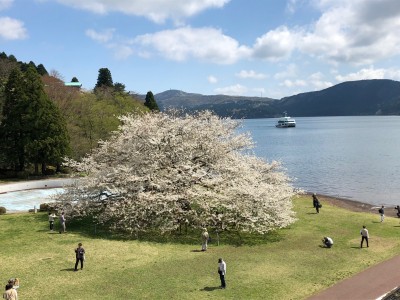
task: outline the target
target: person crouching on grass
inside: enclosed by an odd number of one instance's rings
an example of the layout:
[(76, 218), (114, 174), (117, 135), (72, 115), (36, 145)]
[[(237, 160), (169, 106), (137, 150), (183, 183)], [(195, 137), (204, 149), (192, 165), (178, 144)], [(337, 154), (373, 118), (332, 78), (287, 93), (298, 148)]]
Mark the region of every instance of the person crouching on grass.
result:
[(333, 240), (329, 237), (324, 237), (322, 240), (323, 243), (325, 247), (330, 248), (333, 246)]
[(82, 271), (83, 267), (83, 262), (85, 258), (85, 251), (83, 247), (82, 248), (82, 243), (79, 243), (78, 246), (79, 247), (75, 249), (76, 257), (76, 261), (74, 271), (77, 271), (77, 269), (79, 261), (80, 261), (81, 269)]

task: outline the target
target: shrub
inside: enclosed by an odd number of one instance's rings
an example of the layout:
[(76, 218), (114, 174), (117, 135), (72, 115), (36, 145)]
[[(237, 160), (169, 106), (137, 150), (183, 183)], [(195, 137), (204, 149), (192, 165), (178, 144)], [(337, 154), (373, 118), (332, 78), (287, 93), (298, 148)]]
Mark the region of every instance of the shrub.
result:
[(6, 214), (6, 208), (4, 207), (0, 207), (0, 215), (5, 214)]
[(41, 203), (39, 209), (41, 211), (49, 211), (49, 203)]
[(43, 175), (55, 175), (56, 173), (56, 168), (52, 166), (48, 166), (45, 171), (45, 174)]

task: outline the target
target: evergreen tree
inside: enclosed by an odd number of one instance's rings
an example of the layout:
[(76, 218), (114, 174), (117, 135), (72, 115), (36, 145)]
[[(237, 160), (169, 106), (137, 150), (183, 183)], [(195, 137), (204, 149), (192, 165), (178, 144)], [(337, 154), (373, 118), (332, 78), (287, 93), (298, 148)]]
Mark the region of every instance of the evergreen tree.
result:
[(59, 166), (68, 152), (69, 146), (69, 140), (66, 128), (66, 124), (59, 110), (54, 103), (50, 101), (44, 90), (43, 84), (39, 75), (34, 68), (30, 67), (26, 74), (27, 89), (31, 99), (28, 109), (30, 113), (29, 117), (32, 124), (30, 135), (27, 146), (28, 157), (30, 162), (35, 164), (35, 172), (38, 173), (38, 165), (42, 164), (42, 174), (46, 169), (46, 165), (49, 163)]
[(43, 64), (39, 64), (36, 69), (37, 71), (41, 76), (48, 75), (48, 73)]
[(114, 91), (118, 93), (125, 93), (125, 85), (121, 83), (117, 82), (114, 85)]
[(155, 101), (153, 93), (150, 91), (148, 92), (147, 92), (144, 105), (150, 109), (152, 111), (159, 111), (159, 108), (156, 101)]
[(42, 171), (44, 171), (47, 163), (59, 164), (64, 156), (68, 153), (69, 141), (65, 123), (58, 108), (50, 101), (44, 91), (43, 84), (38, 73), (33, 66), (29, 66), (25, 75), (18, 69), (13, 70), (6, 85), (5, 94), (5, 100), (3, 114), (3, 120), (0, 126), (0, 134), (1, 156), (8, 167), (12, 167), (17, 171), (24, 171), (27, 165), (34, 163), (37, 171), (38, 164), (42, 164)]
[(71, 80), (71, 82), (79, 82), (79, 80), (75, 77), (74, 76)]
[(27, 108), (29, 100), (26, 92), (26, 88), (23, 75), (19, 68), (15, 68), (11, 72), (5, 87), (5, 100), (3, 108), (3, 118), (0, 127), (0, 151), (3, 168), (7, 168), (11, 167), (16, 171), (23, 171), (26, 163), (26, 146), (28, 139), (30, 127), (29, 121), (27, 117)]
[(100, 68), (99, 71), (97, 82), (95, 88), (96, 89), (101, 88), (114, 87), (113, 82), (110, 70), (107, 68)]

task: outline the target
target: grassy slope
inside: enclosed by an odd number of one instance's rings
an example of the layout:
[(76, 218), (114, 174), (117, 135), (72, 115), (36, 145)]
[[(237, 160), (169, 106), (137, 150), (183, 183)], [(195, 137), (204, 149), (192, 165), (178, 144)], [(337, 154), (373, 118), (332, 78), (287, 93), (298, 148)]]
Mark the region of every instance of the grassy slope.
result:
[[(164, 243), (104, 238), (87, 234), (84, 230), (74, 229), (63, 235), (48, 232), (47, 214), (0, 215), (0, 258), (0, 281), (4, 285), (9, 277), (21, 278), (20, 299), (229, 299), (303, 299), (370, 266), (400, 253), (399, 219), (388, 218), (381, 224), (377, 214), (356, 213), (325, 205), (318, 216), (311, 206), (309, 197), (294, 200), (298, 221), (289, 228), (280, 230), (279, 234), (265, 239), (254, 239), (251, 245), (236, 246), (237, 237), (232, 236), (230, 242), (224, 242), (219, 247), (212, 243), (207, 252), (196, 252), (200, 247), (200, 237), (198, 243), (189, 243), (190, 237), (184, 243), (168, 242)], [(72, 272), (75, 260), (73, 251), (79, 241), (84, 243), (87, 261), (83, 271)], [(218, 290), (217, 260), (221, 256), (227, 263), (227, 290)], [(364, 223), (370, 231), (370, 249), (359, 249), (360, 236), (359, 230)], [(332, 249), (319, 248), (321, 238), (325, 235), (331, 236), (335, 243)]]

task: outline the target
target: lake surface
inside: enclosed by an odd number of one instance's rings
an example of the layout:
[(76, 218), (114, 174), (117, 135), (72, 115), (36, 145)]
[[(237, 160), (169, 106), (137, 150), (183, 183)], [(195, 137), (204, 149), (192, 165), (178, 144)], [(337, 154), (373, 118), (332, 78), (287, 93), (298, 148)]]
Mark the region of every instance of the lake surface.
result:
[(243, 121), (243, 127), (240, 131), (249, 131), (256, 143), (255, 154), (269, 161), (276, 160), (281, 161), (288, 175), (295, 179), (293, 185), (306, 191), (356, 200), (373, 204), (400, 205), (400, 116), (358, 116), (356, 117), (302, 117), (296, 118), (296, 128), (275, 128), (277, 119), (248, 119)]
[(50, 188), (48, 189), (37, 189), (18, 191), (4, 193), (0, 195), (0, 205), (6, 208), (8, 213), (9, 212), (27, 211), (35, 207), (39, 209), (41, 203), (51, 202), (55, 200), (51, 197), (64, 191), (64, 188)]

